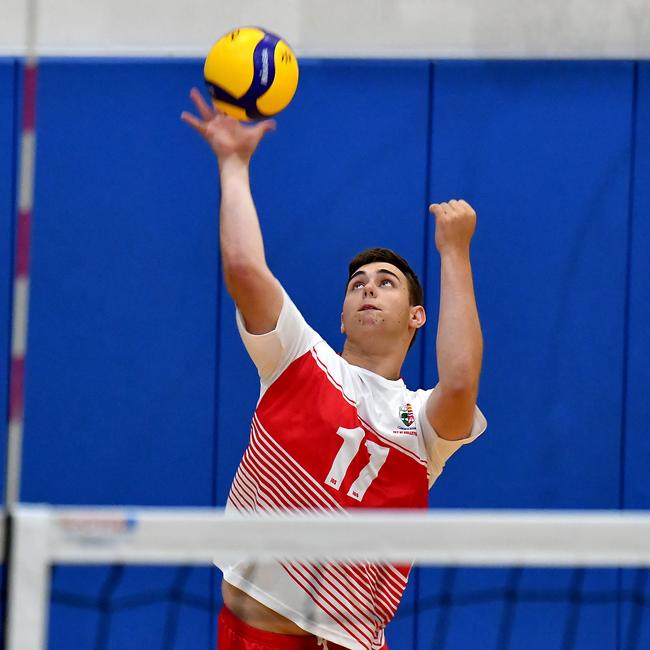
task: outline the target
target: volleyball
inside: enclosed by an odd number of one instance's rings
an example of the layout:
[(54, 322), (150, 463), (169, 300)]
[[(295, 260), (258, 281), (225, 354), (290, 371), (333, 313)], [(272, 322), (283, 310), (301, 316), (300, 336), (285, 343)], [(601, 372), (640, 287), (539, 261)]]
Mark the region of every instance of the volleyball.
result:
[(242, 121), (256, 120), (272, 116), (284, 109), (291, 101), (296, 91), (299, 74), (297, 58), (289, 46), (282, 38), (263, 29), (252, 27), (242, 27), (233, 30), (218, 40), (209, 51), (204, 64), (204, 76), (207, 88), (216, 108)]

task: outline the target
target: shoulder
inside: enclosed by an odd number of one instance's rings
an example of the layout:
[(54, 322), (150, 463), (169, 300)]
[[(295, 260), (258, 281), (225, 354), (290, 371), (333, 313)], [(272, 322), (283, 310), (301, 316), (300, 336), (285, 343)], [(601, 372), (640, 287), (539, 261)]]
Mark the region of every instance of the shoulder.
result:
[(237, 310), (236, 319), (241, 338), (250, 356), (257, 367), (262, 384), (270, 384), (296, 359), (300, 357), (319, 341), (322, 340), (319, 334), (312, 328), (308, 324), (283, 287), (282, 290), (282, 306), (276, 322), (271, 330), (262, 334), (254, 334), (248, 331), (241, 313)]

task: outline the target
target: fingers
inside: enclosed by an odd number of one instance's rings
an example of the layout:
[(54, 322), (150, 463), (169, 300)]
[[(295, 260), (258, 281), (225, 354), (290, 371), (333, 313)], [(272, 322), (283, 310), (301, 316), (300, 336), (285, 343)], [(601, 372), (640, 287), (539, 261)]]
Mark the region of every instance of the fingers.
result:
[(197, 131), (200, 135), (205, 136), (206, 132), (206, 123), (210, 121), (216, 114), (214, 110), (209, 107), (198, 89), (194, 87), (190, 92), (190, 97), (200, 115), (201, 119), (184, 110), (181, 115), (181, 120), (188, 124)]
[(204, 122), (200, 120), (192, 114), (188, 112), (183, 111), (181, 115), (181, 120), (189, 125), (197, 131), (200, 135), (205, 136), (206, 128)]
[(463, 200), (451, 200), (448, 202), (436, 203), (429, 205), (429, 211), (433, 214), (437, 216), (444, 214), (452, 213), (460, 211), (465, 212), (474, 213), (474, 211), (470, 204)]
[(206, 102), (202, 95), (198, 89), (194, 87), (190, 92), (190, 96), (199, 113), (201, 117), (204, 121), (208, 121), (214, 117), (215, 112)]
[(260, 142), (263, 137), (271, 130), (275, 130), (276, 126), (275, 120), (263, 120), (265, 121), (258, 122), (252, 125), (244, 125), (244, 128), (247, 129), (253, 138), (256, 144)]
[(448, 204), (444, 202), (442, 203), (434, 203), (429, 206), (429, 210), (434, 216), (438, 217), (449, 212), (450, 208)]
[(263, 135), (272, 130), (276, 130), (277, 124), (275, 120), (269, 119), (259, 123), (257, 126)]
[(452, 200), (448, 202), (436, 203), (429, 205), (429, 210), (434, 214), (444, 214), (453, 211), (458, 201)]

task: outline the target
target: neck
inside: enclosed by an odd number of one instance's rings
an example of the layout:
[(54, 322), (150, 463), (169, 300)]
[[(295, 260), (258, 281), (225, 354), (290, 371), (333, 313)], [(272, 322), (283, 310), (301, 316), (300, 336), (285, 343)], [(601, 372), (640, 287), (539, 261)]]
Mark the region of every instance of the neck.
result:
[(343, 359), (352, 365), (368, 370), (390, 380), (395, 380), (400, 378), (401, 369), (406, 353), (401, 346), (396, 345), (394, 351), (392, 350), (388, 353), (384, 350), (380, 352), (364, 349), (360, 346), (346, 339), (341, 355)]

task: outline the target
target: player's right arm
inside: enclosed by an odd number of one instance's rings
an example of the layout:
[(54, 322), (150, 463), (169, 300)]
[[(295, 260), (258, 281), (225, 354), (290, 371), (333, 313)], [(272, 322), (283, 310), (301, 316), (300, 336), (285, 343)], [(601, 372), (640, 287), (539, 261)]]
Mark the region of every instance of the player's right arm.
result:
[(243, 319), (247, 331), (252, 334), (263, 334), (275, 329), (283, 304), (283, 292), (280, 284), (271, 272), (266, 262), (262, 235), (256, 210), (251, 193), (249, 172), (250, 160), (260, 140), (275, 124), (271, 119), (252, 126), (245, 126), (233, 118), (214, 111), (205, 101), (197, 89), (192, 89), (191, 96), (200, 118), (184, 111), (181, 118), (198, 132), (210, 145), (218, 159), (221, 188), (220, 235), (221, 257), (225, 284)]

